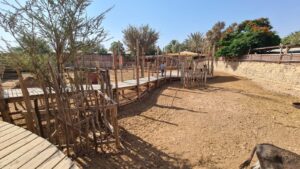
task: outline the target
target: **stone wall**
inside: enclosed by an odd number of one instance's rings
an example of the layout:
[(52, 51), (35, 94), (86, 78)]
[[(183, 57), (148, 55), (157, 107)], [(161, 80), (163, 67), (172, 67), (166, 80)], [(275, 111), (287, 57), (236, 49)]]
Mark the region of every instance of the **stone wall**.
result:
[(278, 92), (284, 93), (300, 97), (300, 63), (284, 63), (278, 64), (280, 63), (260, 62), (253, 62), (247, 61), (237, 62), (239, 61), (234, 62), (216, 61), (215, 64), (215, 71), (220, 71), (228, 73), (239, 76), (245, 77), (251, 79), (256, 82), (257, 82), (264, 87), (268, 89), (274, 90)]

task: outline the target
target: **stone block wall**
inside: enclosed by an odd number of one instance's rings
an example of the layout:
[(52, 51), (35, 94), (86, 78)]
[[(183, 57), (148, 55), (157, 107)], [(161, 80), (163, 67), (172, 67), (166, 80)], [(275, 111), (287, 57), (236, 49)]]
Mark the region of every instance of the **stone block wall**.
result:
[(283, 93), (290, 94), (296, 96), (300, 96), (300, 63), (280, 63), (262, 62), (240, 61), (232, 61), (228, 62), (224, 61), (216, 61), (214, 65), (215, 71), (220, 71), (228, 73), (239, 76), (245, 77), (253, 80), (254, 81), (258, 82), (264, 86), (262, 87), (273, 89), (271, 90), (276, 90)]

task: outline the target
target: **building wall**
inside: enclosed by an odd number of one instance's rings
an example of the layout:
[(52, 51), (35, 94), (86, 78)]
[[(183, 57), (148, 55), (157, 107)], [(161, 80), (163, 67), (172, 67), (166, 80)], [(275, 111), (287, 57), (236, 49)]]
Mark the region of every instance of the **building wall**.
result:
[(215, 70), (224, 72), (239, 76), (245, 77), (257, 82), (265, 88), (288, 94), (296, 96), (300, 96), (300, 63), (280, 63), (282, 64), (276, 63), (265, 62), (233, 61), (228, 62), (222, 61), (215, 61)]

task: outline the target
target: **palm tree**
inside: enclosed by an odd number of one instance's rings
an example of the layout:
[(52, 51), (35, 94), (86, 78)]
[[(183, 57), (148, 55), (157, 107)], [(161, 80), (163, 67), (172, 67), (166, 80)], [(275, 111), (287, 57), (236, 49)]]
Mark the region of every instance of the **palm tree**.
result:
[(212, 54), (211, 71), (211, 75), (213, 75), (213, 61), (215, 56), (214, 56), (215, 54), (217, 42), (222, 38), (222, 30), (224, 29), (225, 25), (225, 23), (223, 22), (217, 22), (212, 28), (212, 29), (207, 32), (206, 35), (206, 39), (208, 43), (208, 47), (209, 48), (208, 50), (210, 54), (210, 50)]
[(204, 39), (203, 35), (199, 32), (194, 32), (196, 33), (190, 33), (192, 34), (188, 35), (188, 39), (187, 42), (189, 43), (187, 43), (190, 50), (197, 53), (201, 53), (202, 52), (201, 48), (203, 47), (204, 43)]
[(141, 69), (141, 76), (144, 77), (144, 71), (145, 59), (144, 55), (151, 49), (151, 46), (155, 45), (159, 37), (159, 33), (148, 25), (143, 25), (139, 27), (137, 27), (129, 25), (129, 27), (124, 30), (123, 29), (124, 38), (124, 42), (125, 44), (133, 54), (136, 54), (137, 50), (137, 39), (139, 43), (139, 50), (142, 51), (141, 54), (141, 56), (138, 56), (139, 59), (142, 55)]
[(165, 46), (164, 49), (166, 53), (175, 53), (179, 52), (180, 45), (179, 41), (175, 40), (171, 40), (168, 44), (168, 45)]

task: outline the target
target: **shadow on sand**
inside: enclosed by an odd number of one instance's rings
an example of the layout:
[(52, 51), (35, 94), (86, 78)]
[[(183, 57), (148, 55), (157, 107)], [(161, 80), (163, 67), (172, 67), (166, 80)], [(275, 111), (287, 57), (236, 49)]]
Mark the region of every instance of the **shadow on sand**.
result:
[(208, 84), (224, 83), (237, 81), (241, 80), (237, 77), (231, 76), (214, 76), (214, 77), (208, 80)]
[[(161, 97), (166, 97), (170, 99), (182, 100), (183, 98), (175, 96), (177, 95), (175, 94), (174, 96), (166, 94), (163, 93), (164, 90), (185, 91), (190, 91), (182, 88), (179, 82), (174, 82), (174, 83), (162, 86), (158, 89), (154, 89), (149, 95), (145, 97), (140, 101), (138, 101), (129, 105), (123, 106), (120, 110), (118, 114), (118, 118), (121, 119), (126, 117), (130, 117), (140, 115), (144, 112), (152, 108), (152, 107), (156, 107), (164, 109), (177, 110), (181, 110), (186, 111), (190, 113), (198, 113), (205, 114), (208, 112), (203, 112), (190, 109), (182, 107), (174, 106), (172, 101), (172, 105), (162, 105), (157, 103), (158, 98)], [(195, 91), (195, 93), (199, 93), (200, 95), (200, 92)], [(152, 120), (156, 120), (158, 119), (154, 119)]]
[(141, 169), (146, 168), (159, 168), (163, 169), (184, 168), (192, 168), (188, 161), (178, 158), (174, 155), (167, 154), (137, 136), (132, 134), (125, 129), (121, 127), (120, 132), (122, 140), (122, 143), (124, 147), (120, 152), (98, 154), (92, 155), (94, 156), (83, 157), (77, 160), (77, 161), (83, 168), (96, 169), (96, 168), (111, 169), (133, 168), (133, 169), (137, 168)]

